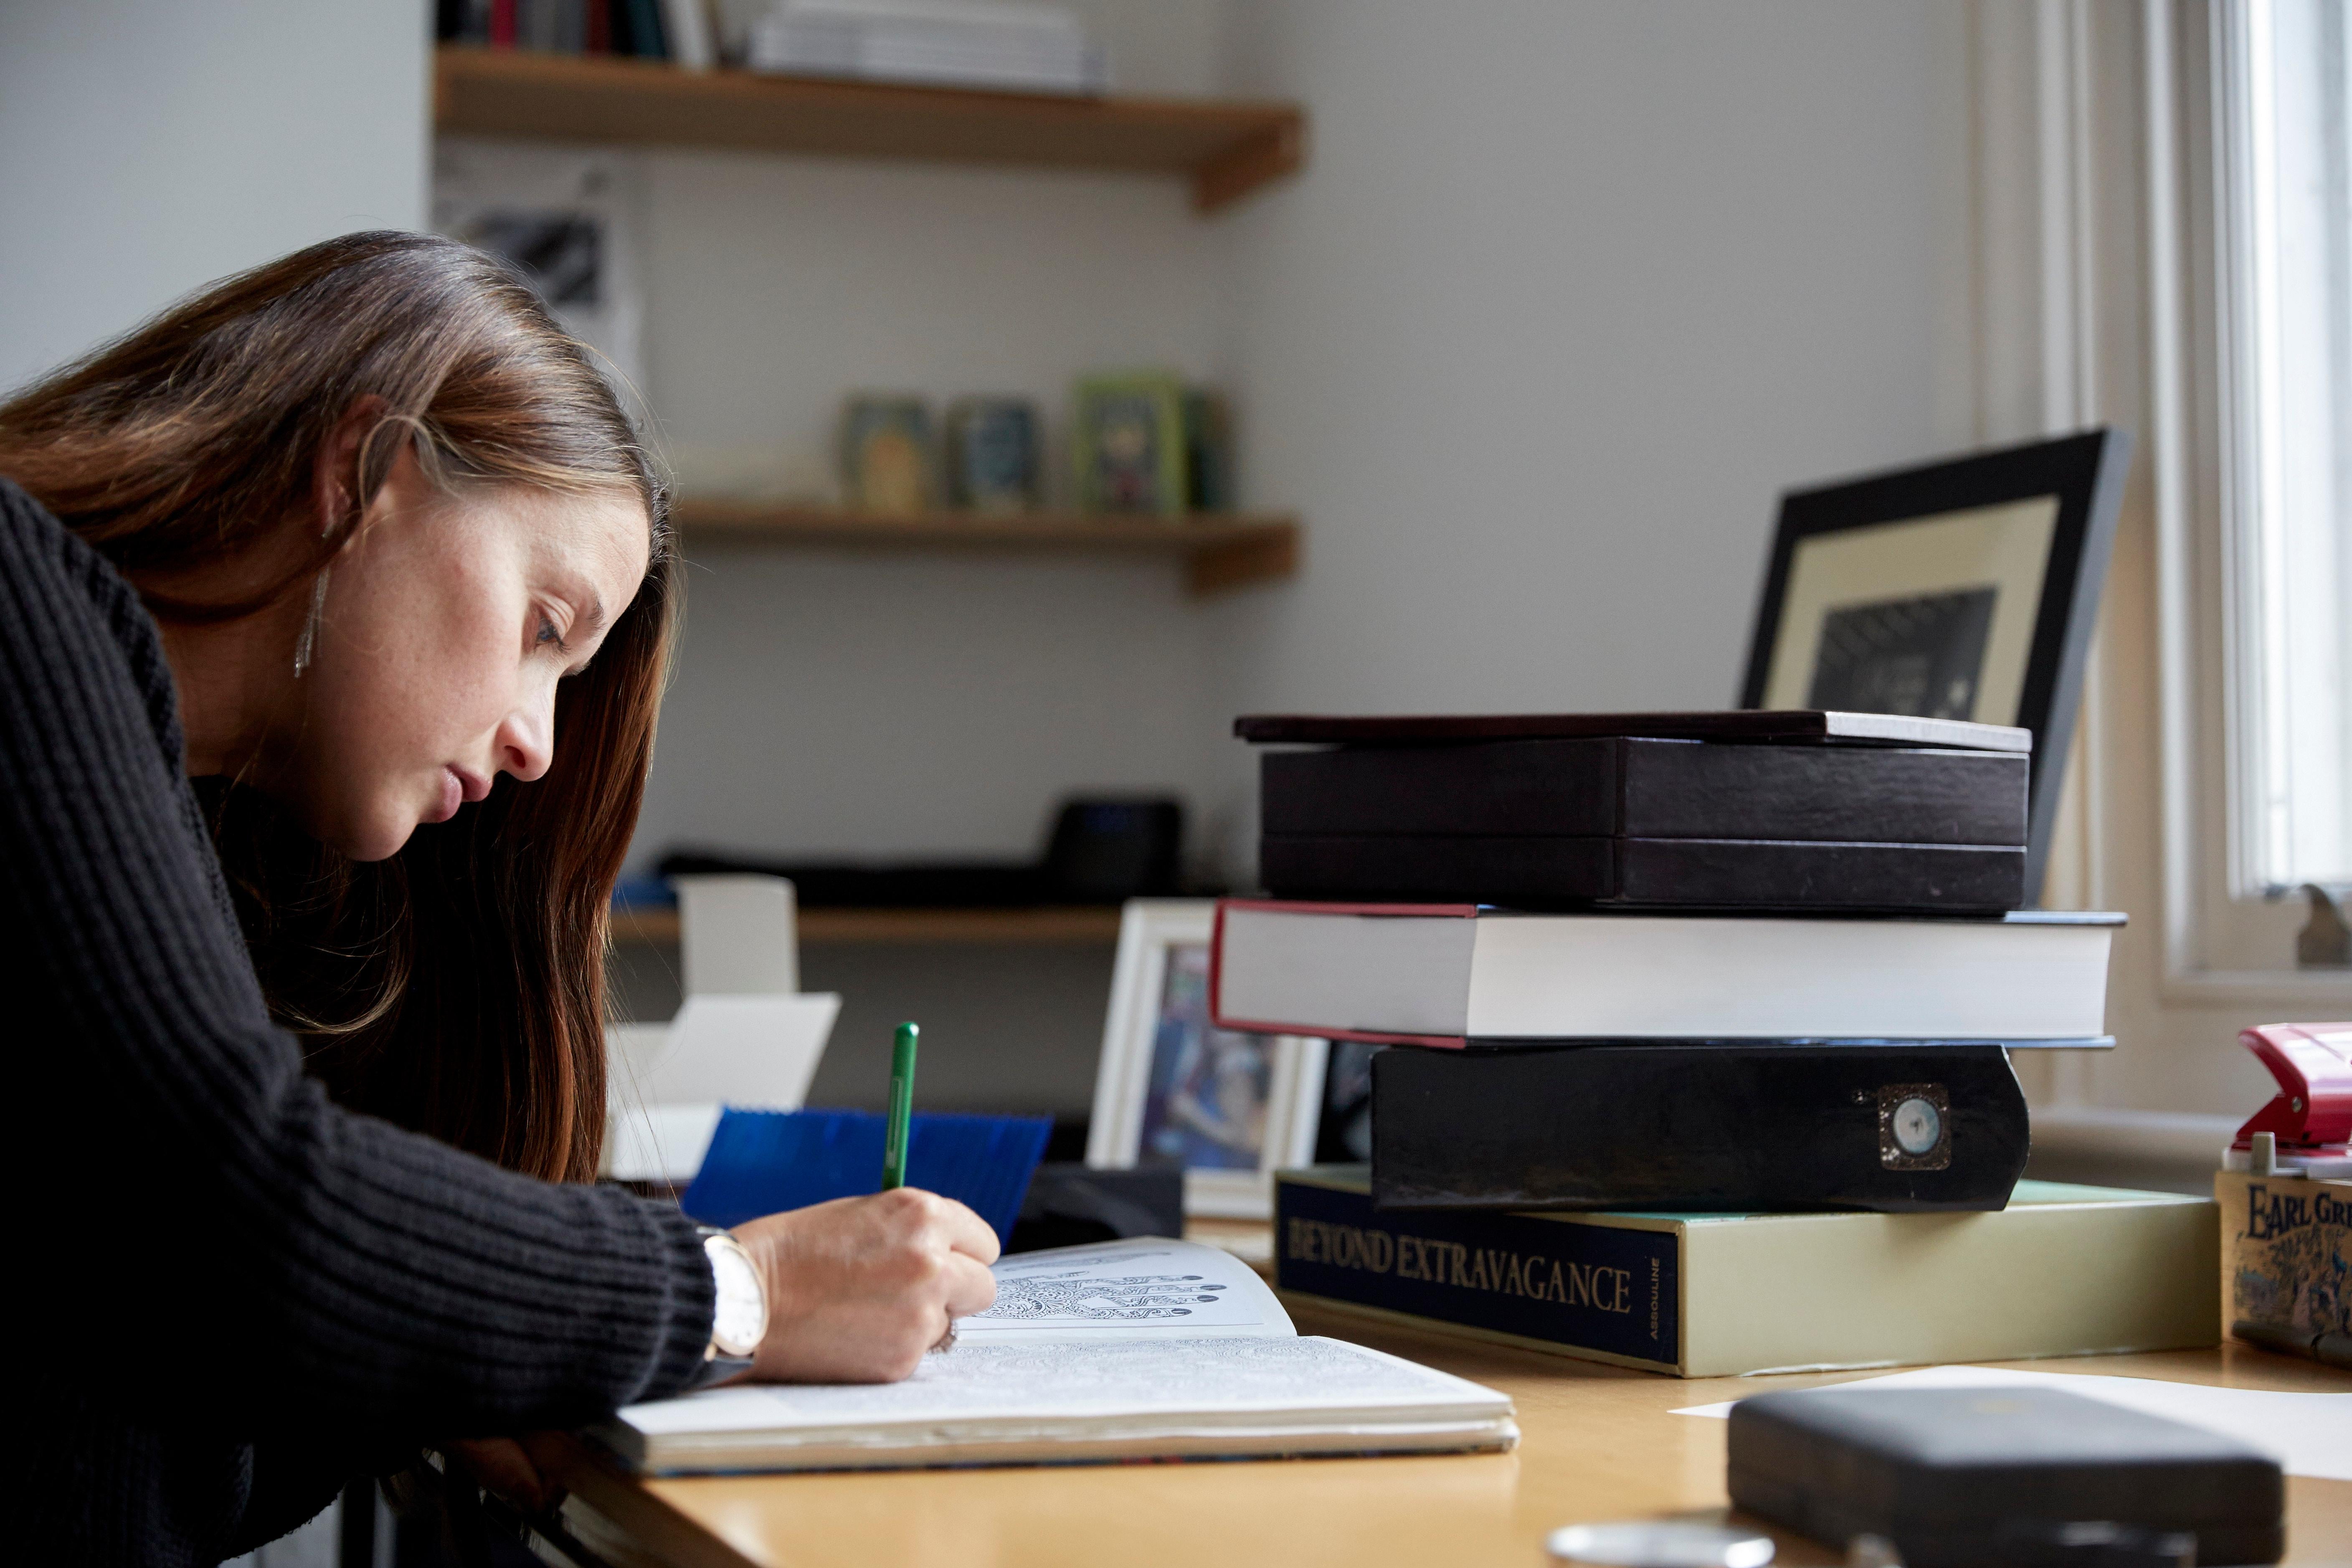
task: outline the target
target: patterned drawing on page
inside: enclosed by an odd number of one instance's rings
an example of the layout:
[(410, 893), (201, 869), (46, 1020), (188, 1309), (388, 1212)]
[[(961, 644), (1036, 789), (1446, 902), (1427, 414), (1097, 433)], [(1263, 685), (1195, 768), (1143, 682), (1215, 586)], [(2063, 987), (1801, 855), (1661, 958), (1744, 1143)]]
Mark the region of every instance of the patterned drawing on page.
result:
[(980, 1321), (1014, 1321), (1045, 1317), (1072, 1317), (1101, 1321), (1133, 1321), (1190, 1317), (1198, 1306), (1217, 1304), (1227, 1287), (1197, 1275), (1145, 1275), (1102, 1279), (1075, 1275), (1000, 1280), (996, 1303), (978, 1317)]

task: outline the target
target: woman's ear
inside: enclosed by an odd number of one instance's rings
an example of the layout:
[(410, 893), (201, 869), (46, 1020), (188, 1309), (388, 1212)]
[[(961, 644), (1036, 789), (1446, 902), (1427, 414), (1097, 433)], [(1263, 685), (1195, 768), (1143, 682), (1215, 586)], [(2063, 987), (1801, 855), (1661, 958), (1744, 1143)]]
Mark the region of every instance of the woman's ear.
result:
[(364, 471), (372, 438), (383, 427), (389, 405), (383, 396), (369, 394), (356, 400), (336, 423), (320, 445), (314, 458), (311, 489), (316, 529), (322, 541), (358, 525), (372, 498)]

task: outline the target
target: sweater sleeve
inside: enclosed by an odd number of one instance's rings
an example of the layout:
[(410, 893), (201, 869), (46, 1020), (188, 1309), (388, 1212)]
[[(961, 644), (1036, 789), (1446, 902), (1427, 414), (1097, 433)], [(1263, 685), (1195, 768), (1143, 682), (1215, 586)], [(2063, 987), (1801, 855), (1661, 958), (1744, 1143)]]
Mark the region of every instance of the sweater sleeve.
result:
[(37, 1205), (23, 1236), (52, 1289), (28, 1293), (65, 1374), (116, 1378), (177, 1420), (197, 1408), (246, 1431), (446, 1437), (572, 1422), (684, 1386), (706, 1345), (713, 1307), (710, 1275), (691, 1221), (615, 1189), (546, 1184), (333, 1104), (303, 1072), (296, 1042), (271, 1024), (176, 760), (177, 727), (135, 665), (161, 656), (135, 600), (92, 551), (0, 483), (0, 965), (27, 1158), (57, 1201)]

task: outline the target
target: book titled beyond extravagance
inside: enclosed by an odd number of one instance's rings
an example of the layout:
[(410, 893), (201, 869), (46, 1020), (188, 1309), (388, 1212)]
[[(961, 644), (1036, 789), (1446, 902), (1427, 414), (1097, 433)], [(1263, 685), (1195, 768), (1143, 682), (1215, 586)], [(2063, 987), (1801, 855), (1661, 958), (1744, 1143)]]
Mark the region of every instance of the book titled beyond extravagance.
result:
[(1545, 1351), (1690, 1376), (2196, 1347), (2218, 1342), (2218, 1227), (2212, 1201), (2184, 1195), (2024, 1181), (2003, 1210), (1984, 1213), (1727, 1215), (1392, 1212), (1374, 1208), (1365, 1166), (1319, 1166), (1277, 1174), (1275, 1278), (1282, 1293)]

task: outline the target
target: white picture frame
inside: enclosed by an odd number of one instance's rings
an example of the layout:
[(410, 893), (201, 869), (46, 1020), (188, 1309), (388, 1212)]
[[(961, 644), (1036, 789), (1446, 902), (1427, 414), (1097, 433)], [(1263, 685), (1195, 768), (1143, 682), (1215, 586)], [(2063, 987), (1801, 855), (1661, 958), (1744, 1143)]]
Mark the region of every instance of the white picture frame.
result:
[[(1315, 1149), (1328, 1041), (1306, 1037), (1238, 1035), (1207, 1022), (1204, 967), (1216, 907), (1213, 900), (1131, 900), (1124, 907), (1095, 1090), (1086, 1163), (1099, 1168), (1130, 1168), (1144, 1163), (1184, 1162), (1184, 1208), (1191, 1216), (1271, 1218), (1274, 1171), (1310, 1162)], [(1206, 1083), (1216, 1090), (1209, 1102), (1197, 1091)]]

